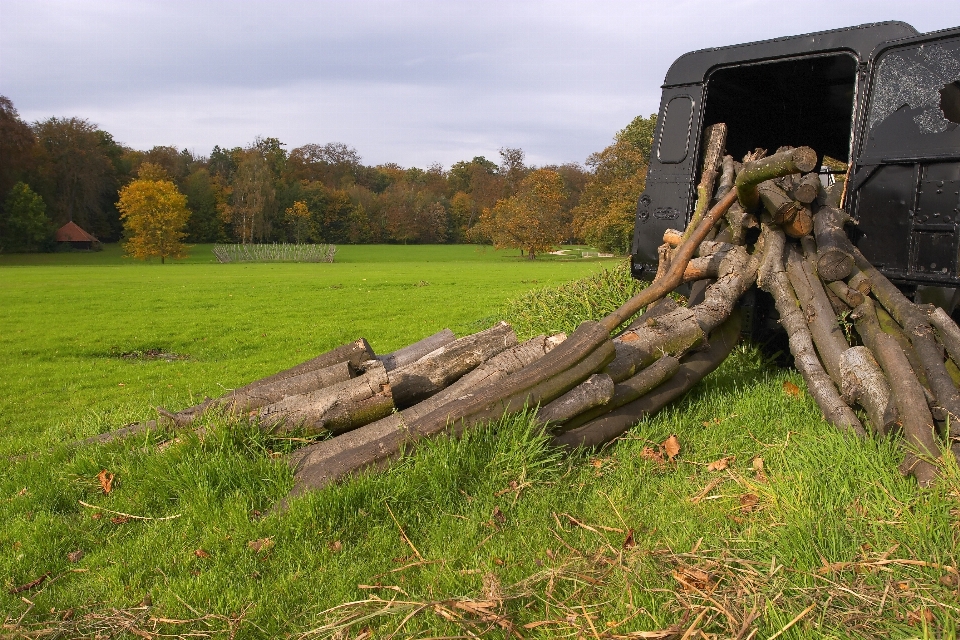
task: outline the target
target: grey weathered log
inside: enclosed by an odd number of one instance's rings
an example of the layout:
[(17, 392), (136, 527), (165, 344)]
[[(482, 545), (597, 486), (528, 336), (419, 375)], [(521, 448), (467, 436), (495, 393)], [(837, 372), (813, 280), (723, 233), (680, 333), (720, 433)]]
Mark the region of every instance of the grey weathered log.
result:
[(861, 346), (855, 346), (843, 352), (840, 361), (841, 397), (849, 404), (857, 403), (864, 409), (875, 432), (881, 435), (887, 435), (896, 424), (898, 419), (896, 404), (885, 375), (868, 348)]
[(862, 295), (866, 296), (870, 295), (872, 288), (872, 284), (869, 277), (855, 266), (854, 267), (850, 275), (846, 280), (848, 286), (859, 291)]
[[(256, 394), (258, 389), (270, 387), (280, 382), (342, 363), (348, 363), (351, 368), (359, 368), (360, 364), (375, 357), (372, 349), (365, 339), (360, 339), (337, 347), (300, 364), (232, 390), (224, 398)], [(119, 429), (75, 442), (74, 446), (108, 443), (114, 440), (144, 433), (157, 428), (157, 420), (150, 420), (125, 426)], [(203, 402), (173, 414), (162, 409), (158, 409), (165, 423), (171, 424), (170, 415), (184, 416), (179, 421), (173, 420), (173, 424), (187, 424), (197, 415), (217, 403), (219, 399), (208, 398)]]
[(950, 422), (960, 421), (960, 395), (945, 367), (944, 358), (936, 341), (934, 332), (925, 314), (880, 273), (854, 247), (853, 252), (857, 266), (870, 278), (873, 294), (903, 328), (921, 361), (929, 386), (935, 397), (938, 406), (950, 414)]
[(839, 389), (842, 380), (840, 368), (841, 355), (850, 347), (837, 321), (829, 301), (819, 279), (810, 271), (809, 264), (801, 256), (796, 246), (790, 246), (787, 252), (787, 275), (801, 305), (802, 310), (821, 361), (834, 383)]
[(821, 207), (814, 218), (814, 232), (817, 244), (817, 271), (820, 278), (828, 282), (846, 279), (852, 274), (855, 265), (854, 256), (845, 248), (849, 243), (843, 226), (850, 220), (849, 216), (842, 210), (830, 207)]
[(867, 434), (854, 412), (841, 398), (837, 389), (817, 357), (810, 332), (794, 291), (784, 270), (783, 259), (785, 237), (782, 231), (775, 227), (768, 227), (768, 246), (757, 279), (759, 286), (773, 296), (776, 308), (781, 317), (780, 322), (786, 331), (796, 367), (804, 378), (808, 390), (820, 408), (826, 420), (841, 429), (862, 437)]
[(671, 297), (664, 297), (649, 304), (642, 314), (641, 314), (624, 329), (617, 334), (616, 337), (622, 336), (625, 332), (646, 326), (649, 320), (672, 313), (681, 306)]
[(566, 431), (591, 421), (605, 414), (615, 410), (645, 395), (663, 383), (675, 374), (679, 369), (680, 364), (678, 359), (672, 356), (664, 356), (648, 367), (626, 380), (614, 386), (612, 398), (605, 404), (583, 412), (564, 423), (559, 430)]
[(924, 391), (903, 352), (892, 337), (883, 332), (877, 319), (873, 300), (867, 298), (852, 314), (858, 334), (884, 371), (896, 404), (900, 423), (907, 442), (920, 456), (908, 451), (901, 469), (905, 473), (912, 473), (923, 487), (930, 485), (938, 477), (937, 467), (928, 460), (939, 457), (935, 436), (933, 418), (929, 409)]
[(710, 257), (721, 253), (725, 253), (734, 248), (735, 243), (712, 240), (706, 240), (700, 244), (697, 250), (697, 257)]
[[(924, 310), (928, 315), (931, 323), (936, 330), (937, 338), (944, 347), (954, 363), (960, 362), (960, 329), (950, 316), (941, 307), (925, 306)], [(960, 422), (951, 421), (951, 436), (960, 438)]]
[(884, 307), (875, 305), (875, 313), (879, 322), (881, 329), (895, 340), (902, 350), (919, 381), (925, 390), (929, 390), (929, 384), (922, 361), (906, 333), (893, 317), (888, 313)]
[(708, 374), (718, 367), (729, 354), (738, 341), (741, 324), (741, 316), (738, 309), (709, 336), (709, 345), (706, 349), (688, 354), (682, 360), (675, 374), (658, 386), (641, 397), (582, 425), (559, 434), (552, 441), (554, 446), (570, 448), (599, 446), (618, 437), (646, 416), (656, 412), (688, 391)]
[(790, 197), (804, 204), (810, 204), (816, 201), (818, 195), (821, 188), (821, 184), (818, 173), (805, 173), (793, 182), (792, 187), (789, 192)]
[(608, 403), (614, 395), (615, 383), (609, 376), (603, 373), (592, 375), (586, 380), (556, 399), (538, 409), (535, 420), (539, 424), (545, 426), (551, 424), (562, 423), (586, 411)]
[(715, 254), (695, 258), (690, 261), (685, 269), (683, 276), (683, 283), (689, 283), (707, 279), (716, 279), (719, 275), (721, 264), (726, 256), (726, 253), (715, 253)]
[(377, 468), (405, 451), (412, 452), (418, 439), (436, 436), (446, 431), (446, 427), (436, 432), (414, 431), (409, 425), (418, 418), (440, 408), (450, 402), (500, 381), (543, 357), (557, 345), (560, 341), (537, 336), (492, 358), (443, 391), (412, 407), (340, 436), (299, 449), (290, 456), (289, 462), (294, 471), (294, 486), (287, 499), (311, 490), (319, 489), (347, 476), (369, 468)]
[(734, 187), (734, 183), (736, 176), (735, 168), (736, 164), (732, 156), (726, 154), (721, 161), (721, 170), (717, 188), (714, 198), (715, 203), (719, 201)]
[(388, 372), (413, 363), (434, 351), (456, 340), (454, 333), (447, 327), (441, 331), (391, 353), (377, 357)]
[(714, 184), (717, 178), (727, 137), (727, 125), (723, 123), (717, 123), (704, 128), (701, 179), (697, 189), (697, 200), (692, 217), (683, 235), (684, 240), (690, 236), (699, 224), (709, 207), (714, 193)]
[(507, 323), (501, 322), (495, 326), (475, 334), (471, 334), (439, 348), (417, 361), (389, 372), (388, 377), (395, 405), (401, 409), (414, 405), (446, 387), (488, 359), (517, 344), (517, 338), (512, 328)]
[(311, 393), (288, 397), (278, 402), (263, 407), (256, 412), (255, 416), (261, 429), (272, 433), (285, 432), (300, 428), (308, 433), (330, 432), (341, 433), (380, 419), (394, 410), (387, 373), (382, 363), (368, 368), (364, 375)]
[(698, 322), (697, 314), (692, 310), (682, 306), (669, 313), (658, 317), (649, 317), (642, 326), (626, 331), (615, 339), (621, 350), (625, 347), (633, 350), (634, 368), (637, 372), (666, 354), (678, 355), (686, 351), (703, 341), (706, 335)]
[(735, 247), (726, 253), (719, 267), (716, 281), (706, 288), (703, 301), (692, 309), (697, 322), (704, 334), (708, 334), (728, 318), (742, 295), (754, 285), (766, 242), (766, 234), (761, 233), (753, 256), (748, 255), (743, 247)]
[(828, 289), (834, 293), (844, 304), (852, 309), (862, 304), (864, 297), (861, 292), (851, 287), (842, 280), (835, 280), (827, 284)]
[(726, 214), (725, 218), (729, 226), (728, 231), (730, 237), (730, 241), (735, 244), (743, 244), (748, 230), (759, 226), (755, 216), (745, 211), (738, 202), (732, 205)]
[(810, 172), (817, 164), (817, 153), (809, 147), (799, 147), (751, 162), (747, 162), (737, 176), (735, 183), (739, 201), (744, 210), (749, 213), (755, 211), (759, 205), (759, 196), (757, 188), (760, 183), (789, 174)]

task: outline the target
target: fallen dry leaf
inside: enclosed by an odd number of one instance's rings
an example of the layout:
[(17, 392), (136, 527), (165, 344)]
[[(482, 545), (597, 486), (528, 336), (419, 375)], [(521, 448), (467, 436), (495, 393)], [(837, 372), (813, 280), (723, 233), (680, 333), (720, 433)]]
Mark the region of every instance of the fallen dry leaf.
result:
[(74, 563), (78, 562), (82, 559), (85, 554), (83, 550), (78, 550), (71, 552), (67, 553), (67, 558), (69, 562)]
[(104, 469), (96, 476), (105, 495), (108, 494), (112, 491), (112, 485), (115, 475)]
[(199, 558), (205, 559), (211, 557), (211, 554), (202, 548), (199, 548), (194, 551), (194, 555)]
[(664, 463), (663, 455), (659, 452), (651, 447), (644, 447), (641, 452), (640, 457), (643, 459), (648, 460), (659, 463)]
[(594, 458), (590, 460), (590, 463), (593, 467), (598, 468), (602, 467), (603, 463), (604, 462), (600, 459), (598, 458)]
[(795, 384), (789, 381), (785, 381), (783, 384), (783, 390), (787, 395), (795, 397), (800, 397), (801, 391), (799, 387)]
[(506, 521), (506, 516), (502, 512), (499, 507), (495, 507), (492, 515), (495, 520), (501, 524), (504, 524)]
[(728, 468), (729, 462), (733, 460), (733, 457), (724, 457), (708, 464), (707, 467), (708, 471), (718, 471), (723, 470)]
[(340, 540), (335, 540), (328, 543), (328, 547), (332, 552), (337, 553), (342, 550), (342, 544)]
[(921, 607), (915, 611), (909, 612), (907, 618), (908, 624), (914, 625), (923, 622), (930, 624), (934, 622), (934, 616), (931, 610), (925, 607)]
[(662, 446), (668, 458), (672, 461), (680, 452), (680, 445), (679, 441), (675, 435), (671, 435), (668, 439), (663, 442)]
[(259, 553), (259, 552), (268, 550), (270, 548), (274, 545), (274, 541), (270, 538), (264, 538), (248, 542), (248, 547), (255, 552)]
[(622, 545), (624, 549), (630, 549), (635, 547), (636, 545), (634, 538), (634, 529), (630, 528)]
[(740, 502), (741, 510), (745, 512), (751, 512), (757, 504), (759, 500), (758, 496), (752, 493), (747, 493), (742, 495), (741, 495), (739, 500)]
[(111, 523), (116, 525), (125, 523), (129, 522), (130, 518), (126, 516), (117, 516), (110, 519)]
[(95, 512), (91, 515), (91, 519), (98, 520), (99, 520), (103, 517), (101, 512)]

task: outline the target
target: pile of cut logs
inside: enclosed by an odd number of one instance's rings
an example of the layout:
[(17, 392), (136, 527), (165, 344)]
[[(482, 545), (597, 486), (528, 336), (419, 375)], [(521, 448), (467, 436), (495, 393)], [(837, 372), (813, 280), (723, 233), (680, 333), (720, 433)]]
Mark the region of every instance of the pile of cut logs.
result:
[[(772, 295), (798, 369), (827, 421), (857, 436), (902, 434), (905, 456), (902, 469), (925, 486), (936, 480), (944, 440), (959, 437), (960, 329), (943, 310), (914, 304), (868, 263), (849, 240), (843, 227), (851, 221), (840, 207), (843, 182), (826, 189), (815, 172), (818, 157), (810, 147), (782, 148), (772, 155), (758, 149), (739, 162), (724, 153), (727, 126), (720, 124), (707, 128), (697, 205), (687, 230), (666, 232), (655, 281), (607, 317), (582, 323), (571, 335), (538, 336), (521, 343), (506, 322), (456, 340), (449, 329), (386, 356), (377, 356), (363, 338), (292, 368), (177, 413), (159, 409), (160, 418), (83, 441), (103, 442), (164, 424), (185, 429), (206, 411), (216, 410), (251, 420), (270, 433), (296, 432), (331, 436), (294, 452), (290, 457), (296, 480), (290, 498), (366, 469), (377, 468), (414, 449), (418, 441), (443, 434), (455, 435), (475, 424), (534, 407), (535, 423), (560, 447), (593, 447), (613, 440), (637, 422), (685, 393), (725, 359), (740, 337), (739, 298), (755, 285)], [(681, 307), (667, 295), (686, 282), (692, 284), (688, 305)], [(852, 320), (855, 332), (844, 333), (837, 316)]]

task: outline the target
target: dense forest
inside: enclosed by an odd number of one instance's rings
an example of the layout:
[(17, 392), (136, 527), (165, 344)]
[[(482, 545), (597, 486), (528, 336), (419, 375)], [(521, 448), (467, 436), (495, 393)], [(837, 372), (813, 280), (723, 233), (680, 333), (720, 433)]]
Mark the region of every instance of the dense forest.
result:
[[(257, 138), (248, 147), (214, 148), (207, 158), (164, 145), (144, 151), (129, 148), (88, 120), (72, 117), (24, 123), (10, 99), (0, 96), (0, 249), (6, 252), (54, 250), (53, 231), (71, 220), (104, 242), (123, 241), (123, 227), (117, 207), (119, 190), (137, 178), (141, 166), (160, 167), (186, 198), (190, 213), (185, 229), (187, 242), (447, 243), (477, 242), (519, 247), (532, 253), (554, 243), (579, 241), (621, 253), (629, 249), (636, 200), (643, 186), (656, 116), (638, 117), (615, 135), (612, 145), (590, 156), (584, 164), (528, 167), (522, 149), (502, 148), (496, 160), (480, 156), (445, 167), (405, 168), (395, 164), (366, 166), (355, 149), (343, 143), (309, 144), (289, 150), (278, 138)], [(537, 241), (517, 238), (518, 232), (539, 227)]]

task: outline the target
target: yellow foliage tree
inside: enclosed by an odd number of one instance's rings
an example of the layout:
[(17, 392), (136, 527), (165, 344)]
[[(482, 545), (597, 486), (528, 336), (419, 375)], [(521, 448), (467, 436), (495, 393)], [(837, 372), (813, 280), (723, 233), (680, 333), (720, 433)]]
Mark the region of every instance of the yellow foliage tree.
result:
[(529, 259), (534, 259), (537, 252), (547, 251), (562, 240), (566, 231), (563, 218), (563, 204), (566, 199), (563, 178), (556, 171), (541, 169), (532, 172), (519, 183), (513, 196), (498, 201), (492, 209), (485, 209), (478, 224), (478, 235), (489, 237), (497, 248), (518, 248), (524, 251)]
[(298, 200), (293, 203), (293, 205), (285, 210), (285, 214), (288, 222), (294, 231), (296, 244), (300, 244), (302, 238), (309, 234), (311, 223), (311, 213), (306, 203)]
[(186, 198), (155, 164), (145, 163), (141, 167), (138, 179), (131, 182), (121, 190), (117, 207), (120, 212), (126, 238), (125, 254), (143, 260), (159, 255), (162, 264), (166, 257), (180, 258), (187, 255), (182, 241), (186, 234), (183, 230), (190, 216)]

